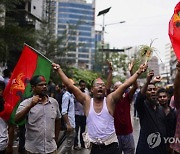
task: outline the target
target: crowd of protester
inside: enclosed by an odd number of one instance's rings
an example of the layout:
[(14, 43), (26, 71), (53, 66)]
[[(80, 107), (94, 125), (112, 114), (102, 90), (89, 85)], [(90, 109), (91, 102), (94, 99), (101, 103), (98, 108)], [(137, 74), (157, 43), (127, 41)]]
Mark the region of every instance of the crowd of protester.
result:
[[(0, 116), (0, 154), (13, 153), (13, 144), (15, 127), (18, 131), (17, 135), (19, 140), (18, 152), (23, 154), (44, 153), (53, 154), (57, 153), (57, 144), (59, 137), (59, 132), (63, 130), (66, 131), (66, 138), (63, 145), (60, 150), (59, 154), (71, 154), (73, 149), (78, 150), (85, 148), (90, 149), (90, 154), (135, 154), (176, 154), (180, 153), (180, 85), (180, 62), (177, 63), (177, 71), (174, 83), (173, 90), (169, 91), (165, 86), (159, 86), (161, 82), (161, 76), (154, 77), (154, 73), (152, 70), (147, 72), (146, 81), (143, 86), (138, 85), (137, 80), (142, 73), (148, 71), (148, 64), (141, 64), (137, 70), (133, 72), (134, 63), (130, 62), (128, 69), (131, 76), (123, 83), (117, 80), (112, 86), (112, 68), (111, 63), (108, 63), (109, 68), (109, 72), (106, 83), (100, 78), (95, 79), (92, 83), (91, 89), (87, 89), (86, 81), (80, 80), (78, 84), (66, 76), (58, 64), (53, 63), (52, 66), (61, 79), (62, 83), (57, 85), (51, 80), (47, 83), (45, 78), (40, 75), (33, 76), (30, 82), (33, 96), (22, 101), (17, 109), (15, 119), (16, 123), (26, 119), (24, 124), (19, 126), (15, 126), (8, 121), (3, 120)], [(3, 92), (10, 78), (10, 72), (6, 70), (3, 77), (0, 77), (0, 113), (4, 108)], [(133, 135), (133, 126), (131, 120), (131, 107), (134, 106), (134, 116), (139, 119), (140, 129), (139, 138), (136, 147)]]

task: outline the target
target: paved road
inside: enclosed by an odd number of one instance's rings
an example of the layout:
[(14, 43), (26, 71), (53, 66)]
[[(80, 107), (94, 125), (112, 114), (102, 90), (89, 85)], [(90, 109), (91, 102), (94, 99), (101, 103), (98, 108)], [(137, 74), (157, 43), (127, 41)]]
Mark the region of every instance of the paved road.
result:
[[(139, 135), (139, 128), (140, 130), (139, 123), (139, 119), (137, 119), (133, 117), (132, 118), (133, 132), (135, 143), (135, 147), (136, 147)], [(87, 149), (82, 149), (78, 151), (77, 150), (73, 150), (73, 154), (88, 154), (91, 152)], [(58, 152), (58, 154), (60, 154), (60, 152), (59, 152), (61, 148), (63, 145), (63, 144), (59, 147)], [(132, 112), (131, 115), (133, 115), (133, 107), (131, 111)]]

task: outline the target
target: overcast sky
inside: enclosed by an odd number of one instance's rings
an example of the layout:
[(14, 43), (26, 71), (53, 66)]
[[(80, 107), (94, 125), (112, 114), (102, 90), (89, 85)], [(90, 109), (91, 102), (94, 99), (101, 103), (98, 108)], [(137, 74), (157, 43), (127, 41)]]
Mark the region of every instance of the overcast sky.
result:
[[(123, 48), (127, 46), (149, 45), (152, 39), (156, 39), (152, 45), (157, 49), (162, 60), (164, 59), (163, 54), (165, 48), (165, 44), (171, 41), (170, 40), (168, 34), (168, 24), (170, 19), (174, 12), (174, 8), (179, 1), (180, 0), (96, 0), (96, 24), (103, 24), (103, 16), (97, 16), (98, 12), (107, 8), (111, 7), (110, 11), (105, 15), (105, 25), (118, 22), (125, 20), (126, 22), (122, 24), (118, 24), (106, 26), (105, 29), (106, 33), (105, 34), (105, 42), (109, 42), (111, 48), (115, 47), (116, 48)], [(103, 27), (96, 25), (96, 30), (101, 30)], [(91, 0), (86, 1), (91, 2)]]

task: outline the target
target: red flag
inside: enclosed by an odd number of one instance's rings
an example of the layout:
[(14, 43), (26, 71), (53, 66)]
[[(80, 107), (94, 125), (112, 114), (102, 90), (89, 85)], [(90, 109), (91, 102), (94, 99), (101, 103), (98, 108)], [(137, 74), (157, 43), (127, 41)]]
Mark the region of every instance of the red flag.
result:
[(172, 16), (170, 21), (169, 24), (169, 35), (172, 45), (173, 48), (178, 60), (180, 60), (180, 1), (175, 7), (173, 16)]
[(12, 116), (12, 113), (15, 108), (21, 100), (30, 96), (31, 94), (30, 86), (29, 82), (32, 76), (35, 75), (43, 75), (46, 79), (47, 83), (48, 81), (50, 76), (51, 68), (51, 63), (47, 60), (41, 56), (37, 54), (37, 52), (28, 46), (26, 44), (23, 49), (22, 53), (14, 69), (9, 82), (5, 89), (4, 93), (5, 107), (4, 111), (0, 113), (0, 117), (1, 117), (6, 120), (9, 120), (10, 116), (11, 116), (13, 120), (11, 121), (13, 122), (15, 112)]

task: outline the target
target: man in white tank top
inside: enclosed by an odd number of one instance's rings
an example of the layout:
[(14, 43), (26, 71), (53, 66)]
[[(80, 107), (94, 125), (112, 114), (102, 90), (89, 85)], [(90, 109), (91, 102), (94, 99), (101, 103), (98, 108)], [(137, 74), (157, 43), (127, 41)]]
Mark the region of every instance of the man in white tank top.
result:
[(63, 82), (72, 92), (78, 101), (83, 104), (85, 114), (87, 118), (87, 130), (89, 137), (90, 140), (92, 144), (91, 154), (118, 154), (119, 149), (118, 148), (118, 142), (116, 134), (115, 135), (114, 120), (113, 115), (115, 107), (115, 104), (121, 99), (124, 92), (127, 88), (133, 84), (140, 75), (142, 72), (146, 71), (147, 67), (147, 65), (141, 65), (134, 75), (132, 76), (123, 83), (118, 89), (107, 96), (107, 98), (105, 97), (106, 91), (105, 83), (104, 83), (102, 79), (98, 78), (92, 82), (92, 90), (93, 98), (85, 94), (78, 88), (69, 82), (69, 79), (64, 73), (58, 64), (53, 63), (52, 65), (53, 67), (58, 73)]

